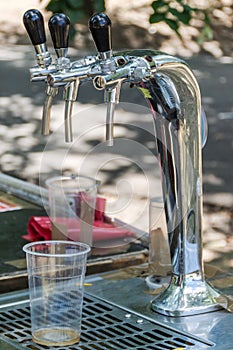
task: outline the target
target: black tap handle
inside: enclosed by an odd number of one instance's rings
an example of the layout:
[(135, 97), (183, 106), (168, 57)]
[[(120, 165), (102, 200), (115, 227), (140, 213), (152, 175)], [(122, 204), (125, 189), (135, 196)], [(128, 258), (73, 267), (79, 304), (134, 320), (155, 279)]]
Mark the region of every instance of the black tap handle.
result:
[(37, 45), (44, 44), (46, 41), (45, 31), (44, 26), (44, 22), (42, 14), (38, 10), (34, 9), (33, 9), (26, 11), (23, 17), (23, 21), (26, 29), (31, 41), (34, 46)]
[(68, 48), (68, 43), (70, 27), (70, 18), (65, 15), (61, 13), (52, 16), (49, 21), (48, 24), (50, 32), (54, 46), (55, 49), (66, 48)]
[(112, 48), (111, 27), (111, 21), (107, 15), (103, 13), (99, 13), (92, 16), (89, 21), (89, 28), (91, 32), (98, 52), (106, 52), (111, 50)]

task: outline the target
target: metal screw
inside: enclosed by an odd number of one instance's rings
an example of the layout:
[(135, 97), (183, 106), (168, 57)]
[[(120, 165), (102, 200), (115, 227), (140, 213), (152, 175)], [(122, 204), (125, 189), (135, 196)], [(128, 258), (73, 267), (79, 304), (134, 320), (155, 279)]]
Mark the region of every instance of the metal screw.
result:
[(123, 66), (126, 62), (124, 58), (122, 57), (121, 57), (117, 59), (117, 62), (119, 66)]
[(149, 56), (145, 56), (145, 58), (148, 62), (152, 62), (153, 61), (152, 57), (148, 55)]

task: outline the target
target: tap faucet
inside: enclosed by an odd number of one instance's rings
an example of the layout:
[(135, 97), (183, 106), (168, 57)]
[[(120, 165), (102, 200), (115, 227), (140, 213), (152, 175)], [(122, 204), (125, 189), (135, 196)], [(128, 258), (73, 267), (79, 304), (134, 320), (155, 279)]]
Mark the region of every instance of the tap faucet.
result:
[[(98, 55), (100, 59), (99, 64), (100, 62), (101, 72), (106, 74), (116, 72), (116, 63), (113, 56), (112, 46), (111, 27), (111, 21), (107, 15), (103, 13), (94, 15), (90, 18), (89, 25), (90, 32), (92, 33), (93, 39), (97, 49)], [(105, 89), (104, 99), (107, 104), (106, 125), (106, 137), (107, 145), (111, 146), (113, 145), (114, 117), (115, 106), (119, 101), (119, 97), (120, 93), (121, 85), (120, 83), (113, 83), (109, 87)], [(100, 90), (97, 83), (95, 87)]]
[[(70, 21), (68, 17), (62, 13), (53, 15), (49, 20), (48, 25), (53, 43), (57, 58), (54, 64), (51, 64), (51, 57), (47, 49), (43, 16), (38, 10), (31, 9), (24, 13), (23, 19), (26, 29), (37, 53), (37, 58), (38, 66), (31, 69), (31, 81), (45, 80), (45, 78), (50, 73), (59, 71), (63, 72), (70, 68), (70, 61), (67, 56), (70, 25)], [(64, 86), (65, 113), (65, 139), (68, 143), (72, 141), (72, 126), (71, 119), (73, 102), (76, 100), (78, 91), (78, 81), (74, 81), (67, 84), (59, 84)], [(54, 97), (58, 94), (58, 87), (51, 86), (47, 81), (46, 84), (46, 95), (42, 115), (42, 135), (49, 135), (50, 131), (50, 127), (51, 109)]]
[[(68, 44), (70, 25), (70, 21), (68, 17), (60, 13), (61, 14), (56, 14), (50, 18), (48, 23), (52, 39), (57, 56), (56, 67), (57, 65), (57, 70), (61, 71), (61, 72), (69, 70), (70, 66), (70, 61), (68, 57), (67, 59)], [(64, 123), (65, 131), (65, 142), (73, 142), (72, 123), (72, 116), (73, 102), (75, 102), (78, 94), (79, 80), (77, 79), (64, 85), (63, 97), (65, 101)], [(57, 92), (58, 92), (58, 87), (51, 87), (47, 81), (47, 86)]]
[[(39, 72), (44, 71), (44, 75), (47, 75), (49, 67), (51, 63), (51, 57), (48, 51), (46, 43), (46, 38), (45, 34), (44, 21), (42, 14), (37, 10), (28, 10), (23, 17), (24, 24), (26, 28), (32, 43), (35, 49), (38, 66), (34, 70)], [(49, 134), (50, 114), (52, 103), (53, 98), (57, 93), (57, 89), (51, 88), (47, 83), (46, 92), (46, 97), (43, 110), (42, 117), (42, 134), (47, 135)]]
[(201, 99), (199, 87), (192, 71), (186, 63), (181, 59), (156, 50), (136, 50), (113, 53), (111, 45), (111, 22), (106, 14), (98, 14), (92, 16), (89, 22), (89, 26), (98, 52), (97, 55), (85, 57), (72, 63), (69, 68), (61, 70), (51, 65), (46, 77), (43, 67), (38, 68), (36, 77), (38, 81), (43, 77), (50, 87), (54, 88), (65, 85), (69, 93), (73, 96), (71, 85), (77, 82), (91, 81), (96, 89), (105, 91), (105, 100), (108, 104), (107, 111), (107, 140), (110, 146), (113, 142), (113, 116), (115, 104), (119, 101), (120, 88), (123, 83), (129, 83), (137, 88), (142, 93), (150, 108), (156, 131), (155, 139), (157, 144), (159, 162), (161, 169), (161, 178), (172, 265), (172, 276), (169, 286), (151, 302), (151, 307), (154, 311), (171, 316), (183, 316), (203, 313), (219, 309), (216, 299), (219, 293), (205, 280), (202, 253), (202, 163), (201, 140)]

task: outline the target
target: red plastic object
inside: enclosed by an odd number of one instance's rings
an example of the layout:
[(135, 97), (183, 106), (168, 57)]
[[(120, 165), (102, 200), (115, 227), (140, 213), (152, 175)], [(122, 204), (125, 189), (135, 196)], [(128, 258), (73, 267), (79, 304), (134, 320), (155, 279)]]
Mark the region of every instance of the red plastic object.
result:
[[(95, 214), (95, 219), (93, 229), (93, 241), (97, 241), (110, 240), (119, 238), (130, 237), (135, 237), (135, 233), (129, 230), (128, 228), (120, 227), (115, 224), (104, 221), (106, 219), (104, 214), (105, 208), (105, 198), (97, 198)], [(29, 219), (27, 230), (28, 234), (21, 237), (29, 241), (52, 240), (52, 227), (51, 222), (49, 217), (44, 217), (34, 216)], [(79, 222), (74, 218), (69, 219), (65, 218), (59, 218), (59, 224), (65, 227), (67, 231), (68, 235), (67, 239), (70, 239), (75, 241), (79, 241)]]

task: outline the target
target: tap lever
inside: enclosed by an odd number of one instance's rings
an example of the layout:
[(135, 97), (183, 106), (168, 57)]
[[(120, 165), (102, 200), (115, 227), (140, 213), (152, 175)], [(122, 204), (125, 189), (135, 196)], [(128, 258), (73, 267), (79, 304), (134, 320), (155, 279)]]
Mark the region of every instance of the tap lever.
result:
[(23, 17), (23, 21), (28, 34), (33, 45), (35, 49), (38, 63), (41, 68), (45, 68), (49, 66), (51, 62), (51, 58), (46, 45), (46, 39), (44, 26), (44, 22), (42, 14), (38, 10), (34, 9), (32, 9), (25, 12)]
[(100, 55), (101, 59), (106, 59), (111, 57), (112, 55), (112, 46), (111, 25), (111, 21), (107, 15), (103, 13), (99, 13), (92, 16), (89, 21), (89, 27), (98, 52)]
[(43, 16), (42, 15), (39, 11), (35, 9), (31, 9), (31, 10), (26, 11), (23, 17), (23, 21), (26, 29), (31, 41), (34, 46), (38, 45), (43, 44), (46, 42), (46, 38), (45, 33)]
[(57, 56), (58, 57), (66, 57), (68, 49), (68, 44), (70, 28), (70, 18), (65, 15), (61, 13), (52, 16), (49, 20), (48, 24), (51, 36), (53, 43)]

